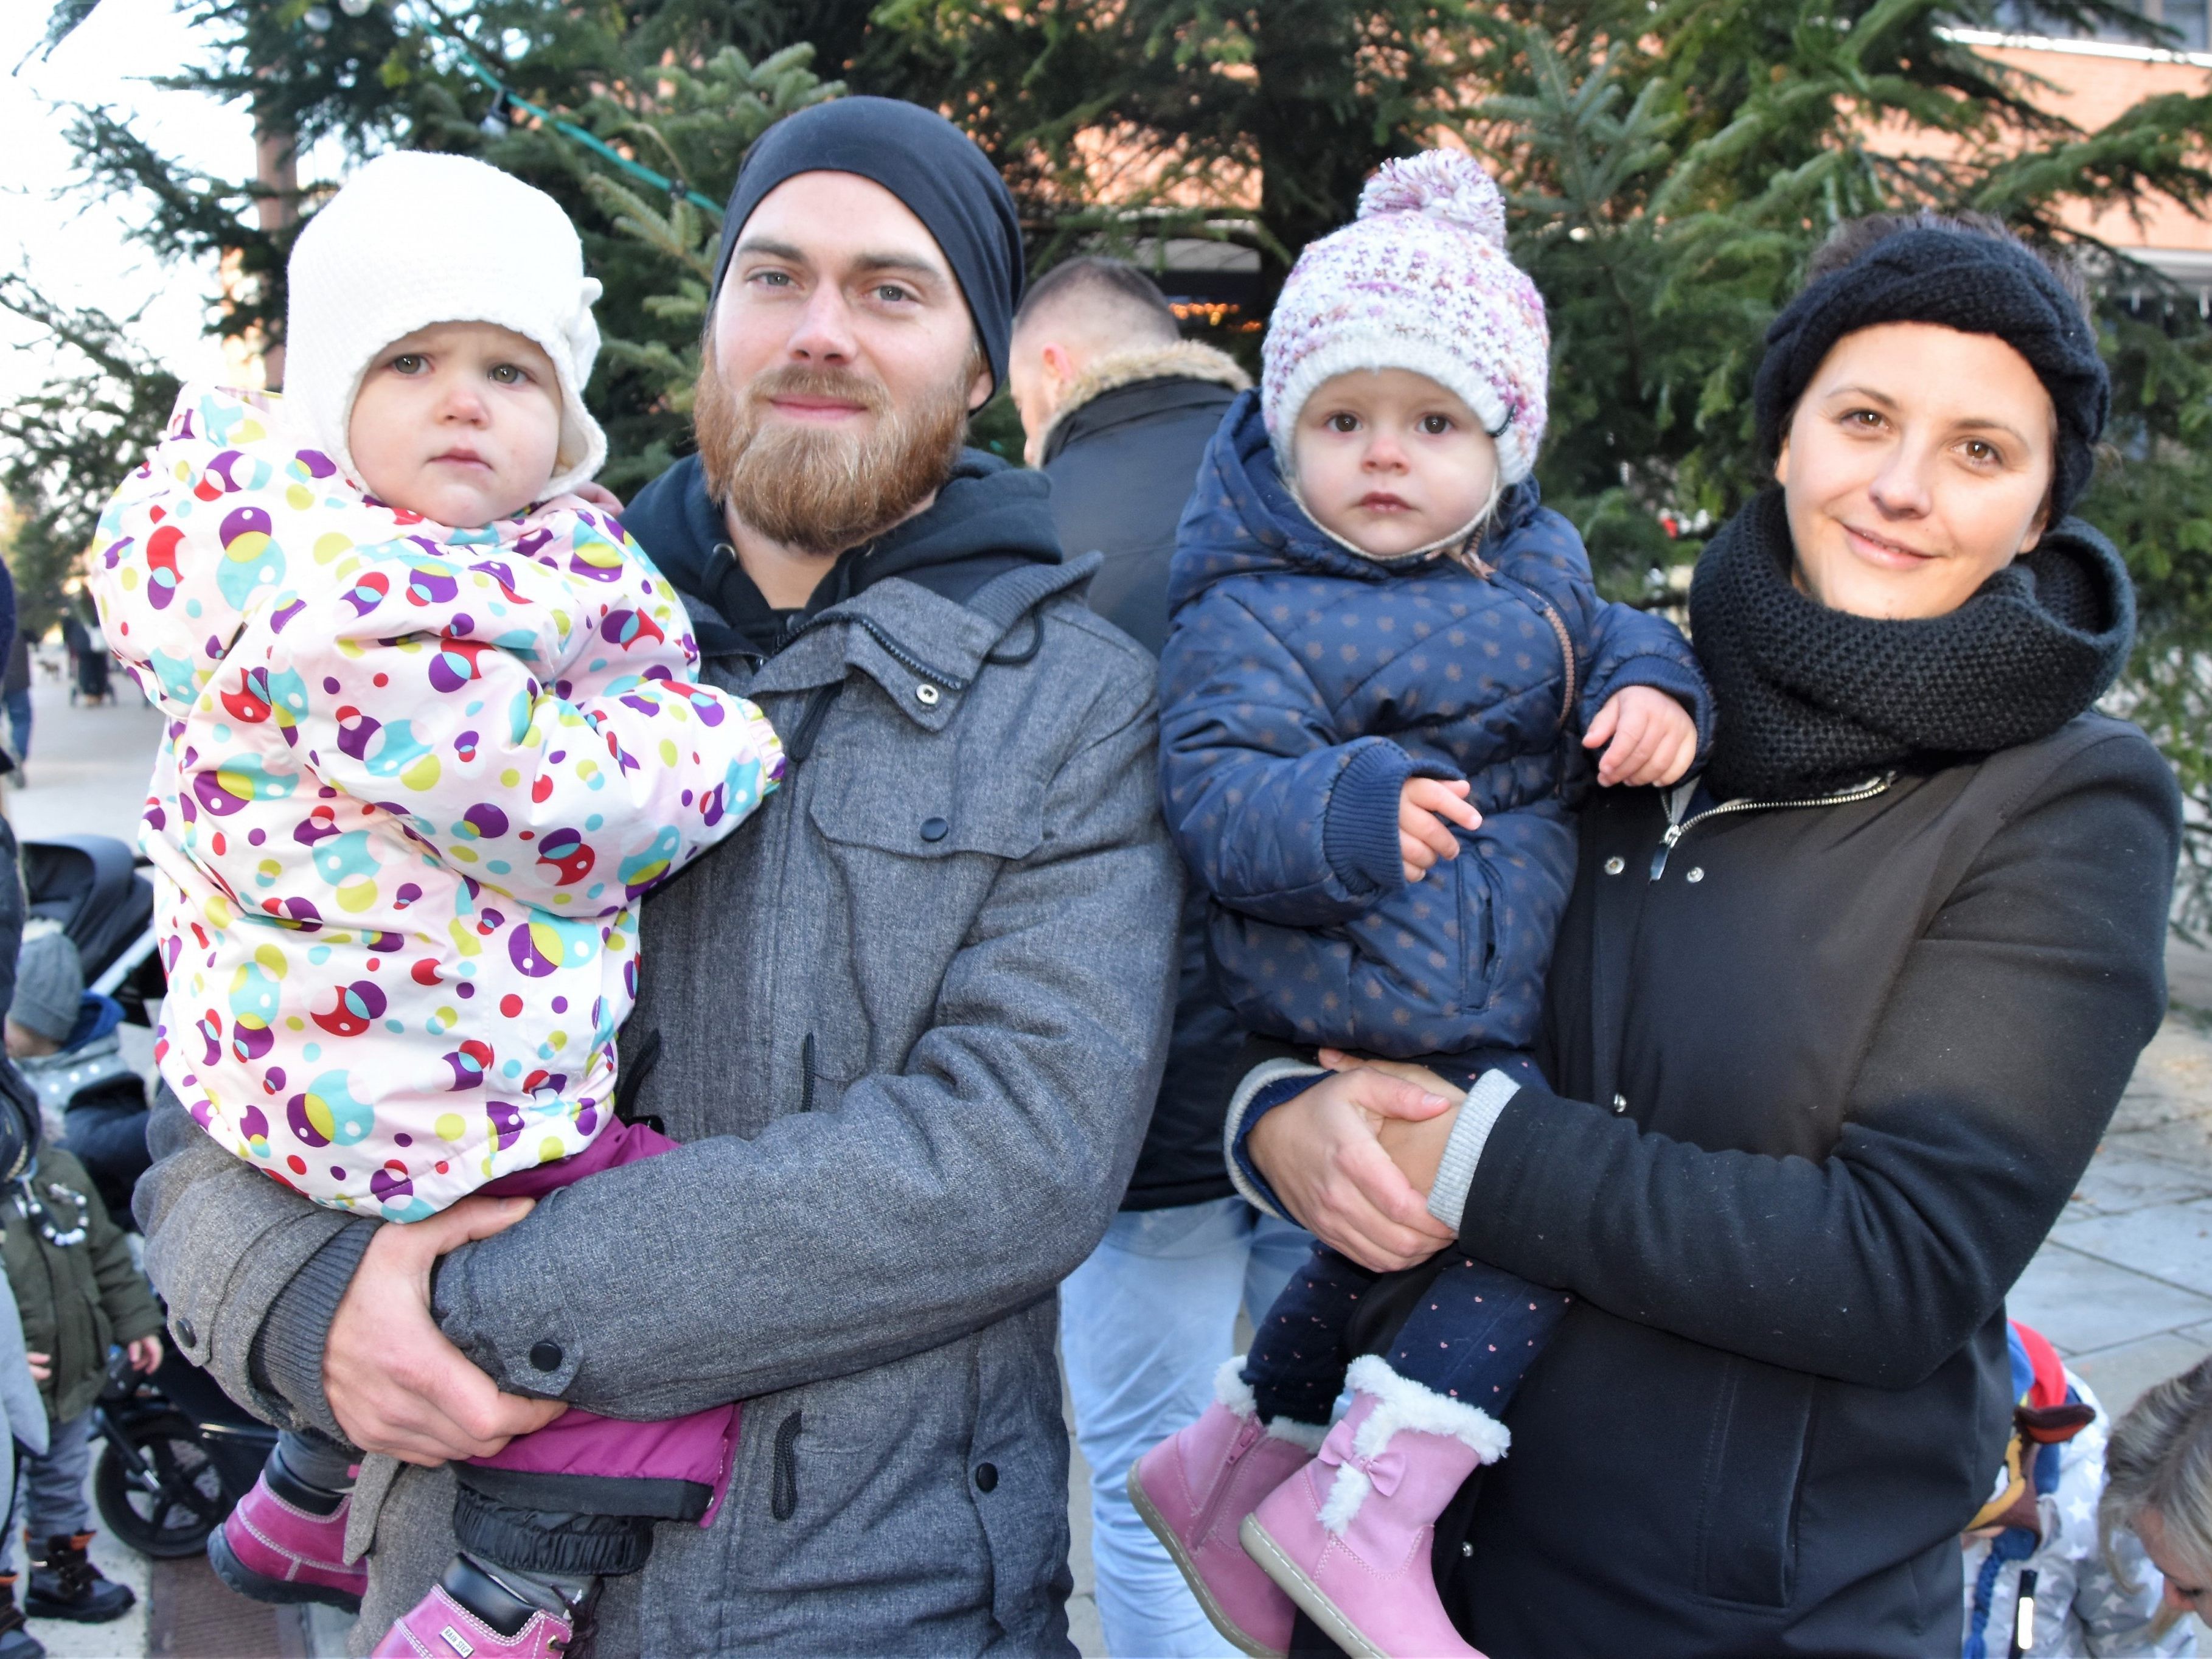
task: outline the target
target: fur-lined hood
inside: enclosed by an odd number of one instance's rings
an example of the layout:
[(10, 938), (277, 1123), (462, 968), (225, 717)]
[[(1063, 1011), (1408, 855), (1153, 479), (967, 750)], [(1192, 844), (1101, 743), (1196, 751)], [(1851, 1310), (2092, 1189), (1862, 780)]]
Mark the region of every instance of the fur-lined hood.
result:
[(1193, 380), (1221, 385), (1236, 392), (1248, 389), (1252, 384), (1249, 375), (1231, 357), (1217, 349), (1195, 341), (1178, 341), (1173, 343), (1111, 354), (1097, 360), (1073, 383), (1048, 422), (1030, 447), (1030, 465), (1039, 465), (1049, 453), (1055, 433), (1073, 414), (1106, 392), (1143, 382), (1169, 379)]

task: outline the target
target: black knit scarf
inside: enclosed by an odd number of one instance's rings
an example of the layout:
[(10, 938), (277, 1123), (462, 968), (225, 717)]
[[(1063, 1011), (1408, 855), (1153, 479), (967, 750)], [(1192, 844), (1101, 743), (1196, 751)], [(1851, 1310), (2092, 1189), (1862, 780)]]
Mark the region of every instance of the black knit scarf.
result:
[(1772, 486), (1738, 514), (1702, 552), (1689, 605), (1695, 646), (1717, 694), (1719, 732), (1705, 779), (1720, 799), (1800, 799), (1843, 787), (1906, 763), (1934, 764), (1983, 755), (2046, 736), (2094, 704), (2123, 667), (2133, 635), (2134, 594), (2123, 562), (2108, 541), (2079, 520), (2067, 519), (1949, 614), (1922, 620), (1876, 620), (1826, 608), (1796, 588), (1784, 493)]

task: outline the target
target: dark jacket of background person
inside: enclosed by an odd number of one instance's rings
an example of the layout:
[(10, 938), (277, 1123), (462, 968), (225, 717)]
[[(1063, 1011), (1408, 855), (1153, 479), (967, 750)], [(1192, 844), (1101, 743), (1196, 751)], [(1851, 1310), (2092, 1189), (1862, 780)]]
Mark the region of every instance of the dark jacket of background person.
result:
[[(1052, 485), (1051, 503), (1061, 544), (1071, 557), (1095, 549), (1105, 560), (1088, 590), (1091, 607), (1155, 654), (1168, 629), (1168, 575), (1176, 529), (1207, 442), (1247, 376), (1224, 354), (1188, 341), (1108, 356), (1069, 388), (1045, 437), (1042, 469)], [(1231, 1195), (1221, 1140), (1228, 1068), (1243, 1041), (1241, 1025), (1212, 983), (1206, 947), (1204, 894), (1194, 885), (1186, 898), (1175, 1021), (1165, 1074), (1123, 1207), (1143, 1210), (1193, 1204)]]
[(1729, 811), (1695, 823), (1656, 865), (1669, 817), (1658, 791), (1615, 792), (1584, 815), (1577, 883), (1552, 969), (1544, 1059), (1557, 1095), (1525, 1088), (1504, 1108), (1478, 1162), (1461, 1238), (1479, 1256), (1578, 1298), (1508, 1413), (1514, 1448), (1437, 1529), (1439, 1586), (1471, 1640), (1495, 1659), (1546, 1655), (1955, 1654), (1960, 1640), (1960, 1537), (2002, 1459), (2011, 1402), (2002, 1301), (2070, 1194), (2166, 1003), (2162, 956), (2180, 807), (2169, 769), (2136, 727), (2086, 714), (2047, 737), (1975, 761), (1906, 769), (1865, 799), (1779, 810)]
[[(1096, 1248), (1127, 1185), (1165, 1050), (1181, 870), (1158, 817), (1152, 662), (1081, 602), (1089, 562), (1061, 562), (1041, 477), (969, 451), (931, 508), (839, 560), (806, 608), (774, 611), (735, 561), (694, 458), (642, 491), (623, 520), (685, 600), (709, 682), (757, 700), (787, 744), (787, 775), (744, 830), (645, 900), (638, 1000), (621, 1038), (623, 1104), (686, 1145), (564, 1189), (509, 1232), (446, 1256), (434, 1285), (442, 1329), (502, 1387), (650, 1421), (742, 1397), (744, 1419), (728, 1496), (712, 1526), (663, 1525), (645, 1571), (605, 1585), (595, 1644), (600, 1654), (1067, 1653), (1067, 1444), (1056, 1358), (1056, 1285)], [(179, 1346), (236, 1397), (274, 1418), (334, 1429), (319, 1373), (331, 1319), (374, 1224), (310, 1205), (215, 1145), (163, 1092), (137, 1206)], [(451, 1559), (453, 1477), (372, 1457), (355, 1493), (354, 1540), (376, 1543), (366, 1628), (410, 1606)]]
[[(1579, 737), (1611, 696), (1632, 684), (1678, 696), (1697, 716), (1702, 747), (1711, 733), (1711, 696), (1680, 631), (1656, 616), (1599, 599), (1580, 538), (1528, 481), (1506, 489), (1479, 544), (1483, 576), (1442, 554), (1380, 561), (1352, 552), (1312, 522), (1279, 473), (1255, 394), (1246, 393), (1223, 420), (1181, 527), (1170, 590), (1175, 621), (1161, 665), (1163, 801), (1170, 831), (1207, 892), (1218, 981), (1250, 1031), (1297, 1043), (1333, 1042), (1395, 1059), (1531, 1045), (1540, 1026), (1544, 975), (1575, 866), (1572, 805), (1590, 773)], [(1483, 823), (1461, 836), (1469, 855), (1439, 863), (1419, 884), (1403, 878), (1398, 828), (1401, 786), (1413, 775), (1467, 780)]]

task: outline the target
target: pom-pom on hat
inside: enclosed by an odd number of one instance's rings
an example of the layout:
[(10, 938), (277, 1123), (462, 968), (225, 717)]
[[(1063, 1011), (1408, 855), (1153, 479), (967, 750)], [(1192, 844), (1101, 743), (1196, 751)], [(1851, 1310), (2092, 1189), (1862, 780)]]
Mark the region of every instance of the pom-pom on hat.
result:
[(287, 411), (305, 439), (358, 480), (346, 435), (356, 397), (374, 356), (393, 343), (434, 323), (481, 322), (504, 327), (537, 343), (554, 363), (562, 415), (555, 471), (540, 499), (559, 495), (592, 477), (605, 459), (605, 439), (580, 397), (600, 343), (591, 308), (602, 286), (584, 274), (581, 244), (567, 215), (549, 195), (486, 163), (454, 155), (405, 150), (380, 155), (363, 165), (301, 230), (289, 258), (285, 392)]
[(1533, 466), (1547, 421), (1549, 341), (1542, 301), (1533, 283), (1506, 255), (1504, 202), (1493, 180), (1471, 156), (1439, 149), (1384, 164), (1364, 188), (1355, 222), (1307, 246), (1282, 289), (1263, 348), (1262, 414), (1279, 462), (1289, 472), (1292, 431), (1307, 398), (1334, 375), (1361, 370), (1407, 369), (1429, 377), (1460, 398), (1489, 431), (1497, 447), (1503, 483), (1525, 479)]

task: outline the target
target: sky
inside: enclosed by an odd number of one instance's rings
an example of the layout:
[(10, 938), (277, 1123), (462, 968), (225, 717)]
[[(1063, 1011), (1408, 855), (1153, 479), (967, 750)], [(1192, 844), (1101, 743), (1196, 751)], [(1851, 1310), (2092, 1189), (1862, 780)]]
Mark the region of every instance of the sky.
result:
[[(234, 179), (248, 175), (252, 167), (252, 127), (245, 112), (198, 94), (160, 90), (146, 82), (197, 58), (203, 50), (170, 0), (104, 0), (88, 20), (44, 61), (33, 52), (50, 9), (46, 0), (5, 0), (0, 6), (0, 270), (24, 272), (52, 299), (125, 315), (146, 307), (133, 333), (142, 345), (183, 378), (215, 374), (222, 368), (219, 344), (203, 332), (216, 280), (213, 266), (165, 266), (126, 234), (143, 207), (129, 200), (95, 198), (80, 185), (71, 191), (71, 154), (64, 137), (70, 103), (105, 105), (126, 116), (157, 149), (198, 169)], [(13, 313), (0, 313), (0, 398), (14, 398), (37, 386), (69, 361)]]

